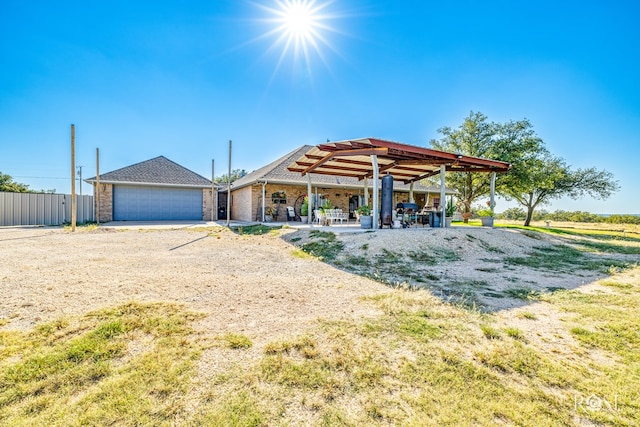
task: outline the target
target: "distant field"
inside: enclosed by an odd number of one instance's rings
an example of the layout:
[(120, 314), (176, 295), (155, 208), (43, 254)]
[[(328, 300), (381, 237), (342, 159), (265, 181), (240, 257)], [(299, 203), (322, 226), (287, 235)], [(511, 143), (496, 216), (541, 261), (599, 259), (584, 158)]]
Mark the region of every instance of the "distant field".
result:
[[(615, 231), (625, 231), (629, 232), (640, 233), (640, 225), (634, 224), (621, 224), (599, 223), (562, 222), (549, 221), (549, 226), (555, 228), (564, 228), (588, 230)], [(499, 225), (501, 224), (516, 225), (522, 225), (524, 221), (497, 220), (494, 222)], [(531, 224), (532, 227), (546, 228), (547, 225), (545, 221), (532, 221)]]

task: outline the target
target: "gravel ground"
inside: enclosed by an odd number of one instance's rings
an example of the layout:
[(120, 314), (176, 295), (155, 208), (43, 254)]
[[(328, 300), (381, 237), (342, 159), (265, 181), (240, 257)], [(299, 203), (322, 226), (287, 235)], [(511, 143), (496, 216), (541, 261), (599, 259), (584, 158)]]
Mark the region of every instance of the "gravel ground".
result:
[(331, 268), (316, 259), (291, 256), (292, 246), (276, 235), (240, 236), (226, 230), (118, 230), (96, 229), (89, 231), (79, 229), (75, 234), (60, 228), (0, 228), (0, 253), (2, 257), (0, 268), (0, 319), (9, 319), (4, 328), (27, 329), (40, 322), (132, 301), (172, 301), (186, 304), (188, 308), (208, 314), (202, 326), (214, 334), (229, 330), (261, 339), (304, 328), (306, 323), (318, 318), (341, 318), (374, 314), (372, 307), (357, 302), (360, 296), (388, 290), (384, 285)]

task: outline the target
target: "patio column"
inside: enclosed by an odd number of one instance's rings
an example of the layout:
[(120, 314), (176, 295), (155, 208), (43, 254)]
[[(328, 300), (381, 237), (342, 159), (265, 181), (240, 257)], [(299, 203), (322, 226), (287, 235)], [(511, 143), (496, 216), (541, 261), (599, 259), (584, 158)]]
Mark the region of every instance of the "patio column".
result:
[(409, 202), (411, 203), (415, 203), (414, 196), (414, 184), (413, 180), (410, 184), (409, 191)]
[(445, 222), (446, 208), (445, 181), (446, 165), (442, 164), (440, 168), (440, 210), (442, 214), (441, 221), (441, 227), (445, 228)]
[(267, 182), (266, 181), (262, 183), (262, 222), (265, 222), (265, 208), (266, 186)]
[(311, 228), (313, 227), (313, 195), (312, 190), (311, 177), (310, 173), (307, 173), (307, 187), (308, 195), (307, 193), (308, 201), (308, 223)]
[(496, 176), (496, 172), (492, 172), (491, 174), (490, 189), (490, 206), (491, 214), (492, 218), (494, 216), (495, 198), (495, 190)]
[(364, 180), (364, 205), (368, 205), (369, 203), (368, 184), (368, 178), (365, 177)]
[(378, 210), (379, 192), (379, 173), (378, 160), (377, 155), (371, 155), (372, 164), (373, 172), (373, 228), (375, 231), (378, 227), (379, 209)]

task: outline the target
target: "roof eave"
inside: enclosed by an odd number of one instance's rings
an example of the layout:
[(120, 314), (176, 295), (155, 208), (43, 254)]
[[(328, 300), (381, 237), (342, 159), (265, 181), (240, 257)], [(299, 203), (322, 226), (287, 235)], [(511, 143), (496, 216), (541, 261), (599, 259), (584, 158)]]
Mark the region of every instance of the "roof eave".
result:
[[(146, 186), (165, 187), (171, 187), (194, 188), (211, 188), (211, 184), (206, 185), (204, 184), (177, 184), (161, 183), (139, 182), (124, 181), (110, 180), (106, 180), (100, 179), (100, 184), (107, 184), (130, 185)], [(90, 184), (96, 183), (96, 179), (86, 179), (84, 181)], [(215, 186), (219, 188), (220, 186), (216, 184)]]
[[(307, 186), (306, 182), (287, 180), (278, 180), (274, 179), (274, 180), (257, 180), (250, 183), (246, 183), (237, 187), (231, 186), (231, 192), (253, 185), (260, 185), (266, 181), (267, 184), (286, 185)], [(334, 183), (314, 183), (312, 180), (312, 186), (326, 188), (359, 189), (364, 187), (350, 184)], [(432, 187), (430, 188), (414, 188), (414, 193), (436, 193), (440, 192), (440, 188)], [(409, 192), (409, 188), (400, 188), (396, 187), (393, 191)], [(456, 190), (446, 188), (445, 191), (446, 194), (457, 194)], [(219, 188), (223, 192), (227, 191), (227, 186), (225, 184)]]

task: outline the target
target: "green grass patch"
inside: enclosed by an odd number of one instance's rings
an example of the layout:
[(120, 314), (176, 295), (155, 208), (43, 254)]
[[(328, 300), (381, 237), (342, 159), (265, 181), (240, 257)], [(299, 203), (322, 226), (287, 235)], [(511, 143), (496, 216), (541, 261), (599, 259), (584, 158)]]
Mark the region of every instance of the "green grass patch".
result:
[(352, 267), (368, 267), (372, 264), (367, 256), (357, 255), (348, 255), (346, 256), (345, 257), (345, 262), (344, 260), (345, 265), (348, 265)]
[(537, 320), (537, 316), (533, 313), (529, 312), (520, 312), (518, 315), (519, 318), (530, 320)]
[(596, 242), (583, 240), (579, 244), (579, 246), (591, 251), (600, 253), (636, 255), (640, 255), (640, 246), (633, 246), (621, 244), (621, 240), (606, 242)]
[(623, 287), (619, 289), (619, 293), (584, 293), (578, 290), (559, 292), (545, 295), (545, 301), (552, 302), (559, 305), (566, 311), (574, 314), (573, 321), (574, 325), (570, 330), (571, 334), (587, 348), (596, 348), (614, 353), (640, 368), (640, 330), (637, 326), (637, 318), (629, 317), (629, 312), (640, 307), (640, 294), (638, 284), (631, 288)]
[(215, 392), (208, 393), (205, 410), (197, 414), (193, 425), (206, 426), (252, 427), (258, 427), (267, 425), (265, 412), (267, 412), (267, 408), (263, 408), (259, 401), (249, 390), (238, 389), (219, 398)]
[(501, 339), (502, 336), (499, 330), (489, 325), (485, 324), (484, 324), (480, 326), (480, 328), (485, 338), (492, 340)]
[[(86, 232), (96, 230), (99, 226), (96, 222), (88, 222), (76, 224), (76, 230), (79, 231)], [(62, 228), (66, 231), (71, 231), (71, 225), (69, 224), (65, 224)]]
[(233, 349), (246, 349), (252, 347), (253, 343), (246, 335), (228, 332), (220, 337), (220, 339), (226, 347)]
[(62, 321), (41, 325), (29, 333), (15, 333), (8, 344), (19, 351), (7, 351), (7, 340), (3, 339), (0, 346), (0, 417), (6, 425), (137, 425), (169, 425), (175, 416), (175, 405), (186, 392), (189, 380), (195, 372), (195, 361), (200, 351), (185, 338), (193, 333), (190, 324), (196, 317), (177, 306), (165, 304), (131, 304), (91, 313), (75, 322)]
[(518, 340), (522, 340), (526, 339), (522, 331), (516, 328), (511, 327), (505, 328), (506, 335), (514, 339)]
[(526, 288), (509, 288), (504, 291), (504, 293), (507, 297), (524, 300), (536, 300), (539, 296), (539, 292), (537, 291)]
[(334, 261), (344, 248), (344, 244), (336, 239), (335, 233), (314, 230), (309, 233), (310, 238), (314, 239), (314, 241), (302, 245), (302, 250), (307, 253), (315, 257), (328, 261)]
[(410, 259), (425, 265), (431, 266), (447, 262), (459, 261), (462, 258), (453, 250), (445, 248), (429, 248), (415, 251), (410, 251), (406, 254)]
[(305, 259), (310, 259), (314, 257), (300, 248), (296, 248), (291, 251), (292, 256), (296, 258)]
[(630, 267), (629, 263), (618, 260), (606, 258), (595, 258), (587, 255), (582, 251), (570, 246), (564, 245), (546, 246), (534, 247), (533, 251), (522, 257), (504, 257), (505, 265), (524, 266), (540, 270), (549, 270), (564, 273), (569, 273), (574, 272), (579, 269), (609, 273), (612, 267), (623, 269)]
[(274, 227), (263, 225), (252, 225), (250, 226), (243, 226), (233, 227), (232, 230), (236, 233), (240, 235), (261, 235), (271, 233), (277, 233), (283, 226), (272, 226)]

